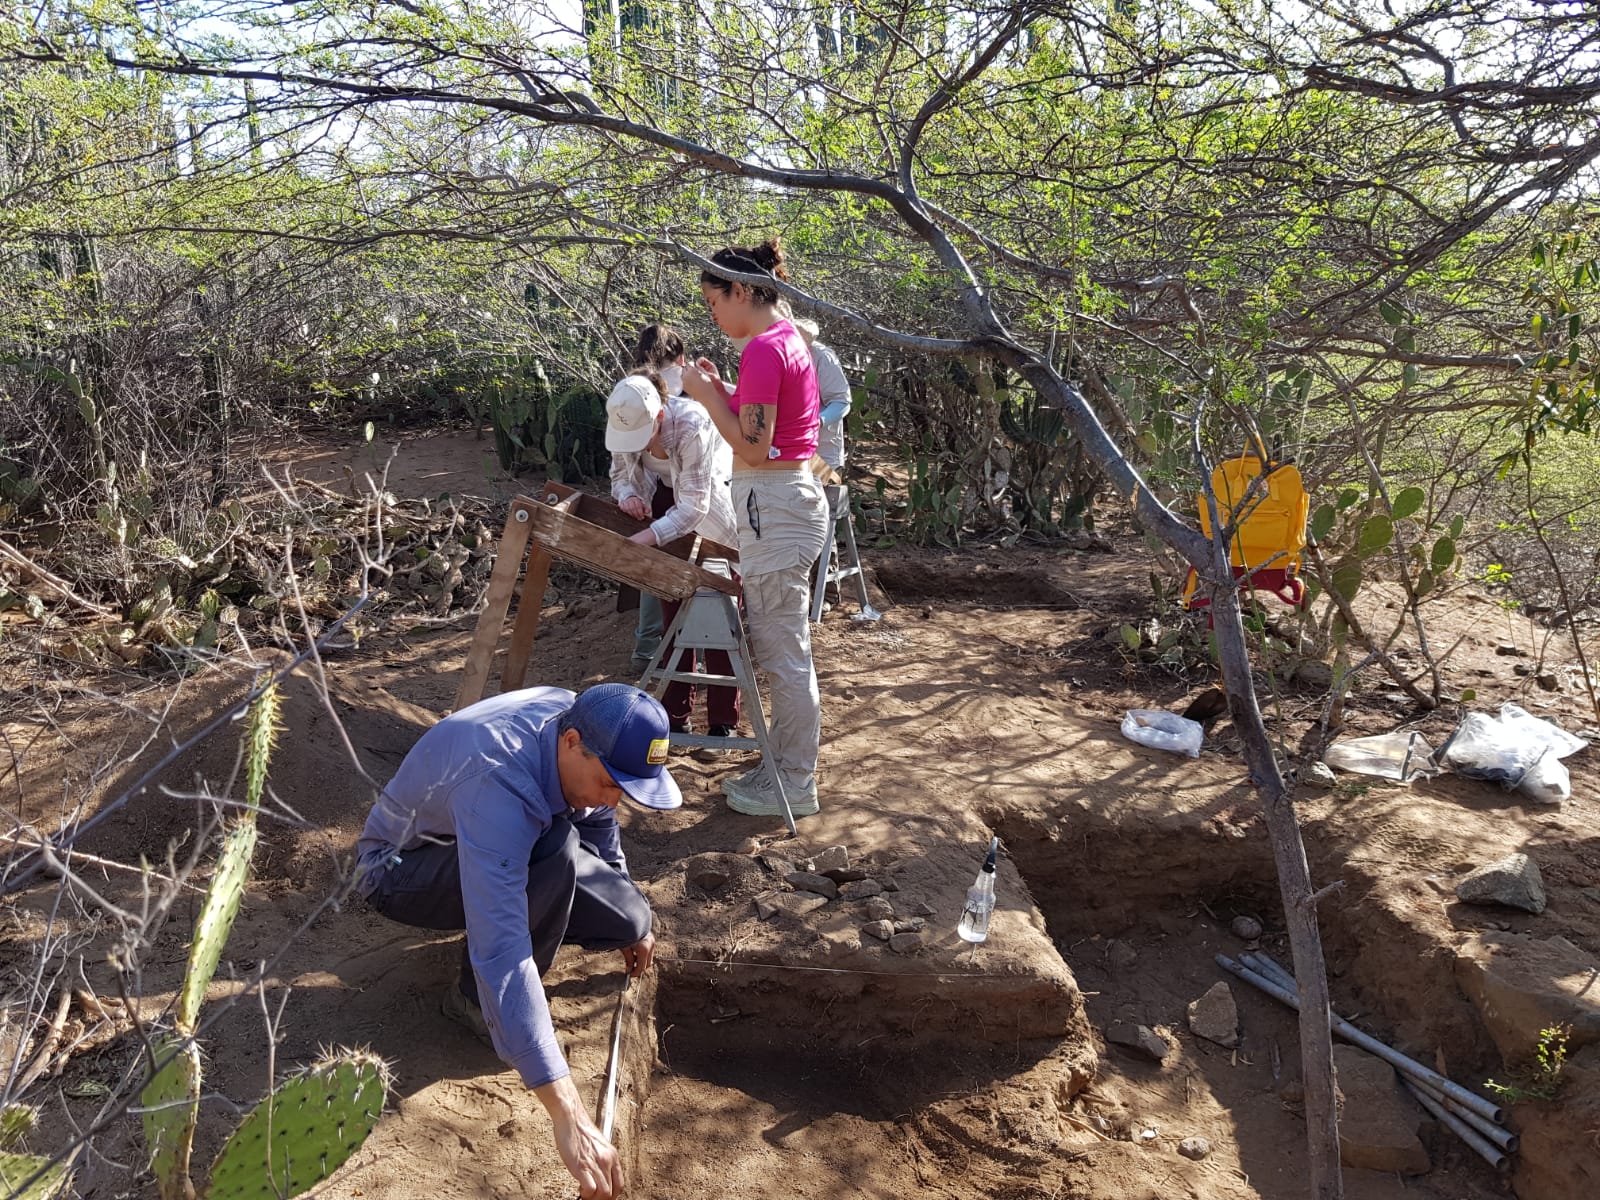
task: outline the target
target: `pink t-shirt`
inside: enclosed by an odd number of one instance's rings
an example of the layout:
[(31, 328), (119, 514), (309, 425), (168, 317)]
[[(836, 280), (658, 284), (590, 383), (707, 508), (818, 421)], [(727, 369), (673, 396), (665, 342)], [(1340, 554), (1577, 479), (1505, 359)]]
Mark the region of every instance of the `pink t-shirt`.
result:
[(820, 395), (813, 360), (801, 336), (788, 320), (779, 320), (764, 332), (750, 339), (741, 356), (737, 386), (728, 403), (736, 415), (746, 404), (775, 404), (777, 411), (769, 459), (807, 462), (816, 454), (820, 429)]

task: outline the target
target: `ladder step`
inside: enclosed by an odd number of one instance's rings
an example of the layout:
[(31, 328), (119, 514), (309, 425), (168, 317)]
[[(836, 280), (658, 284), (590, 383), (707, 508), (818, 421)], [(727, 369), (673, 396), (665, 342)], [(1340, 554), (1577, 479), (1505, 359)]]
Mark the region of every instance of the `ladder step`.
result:
[(651, 683), (659, 681), (680, 682), (709, 686), (725, 686), (736, 687), (740, 685), (740, 680), (735, 676), (703, 674), (699, 673), (657, 671), (648, 673), (641, 683)]
[(755, 738), (742, 736), (716, 737), (706, 735), (679, 733), (675, 732), (670, 734), (670, 745), (675, 746), (684, 746), (694, 748), (729, 749), (759, 749), (759, 744)]

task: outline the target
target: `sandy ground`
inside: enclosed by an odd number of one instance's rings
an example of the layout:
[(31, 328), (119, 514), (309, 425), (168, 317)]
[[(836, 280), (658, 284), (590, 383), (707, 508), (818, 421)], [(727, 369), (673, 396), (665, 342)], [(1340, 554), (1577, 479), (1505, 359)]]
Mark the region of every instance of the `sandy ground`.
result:
[[(620, 1139), (637, 1197), (750, 1197), (1283, 1198), (1305, 1195), (1304, 1128), (1295, 1099), (1299, 1057), (1292, 1015), (1237, 984), (1243, 1043), (1231, 1052), (1189, 1034), (1184, 1007), (1221, 977), (1211, 955), (1243, 947), (1226, 927), (1241, 912), (1265, 922), (1264, 945), (1287, 960), (1266, 834), (1225, 719), (1195, 762), (1132, 746), (1116, 730), (1127, 707), (1181, 708), (1205, 682), (1126, 662), (1103, 635), (1150, 612), (1147, 569), (1131, 538), (1112, 555), (1048, 550), (868, 551), (894, 604), (876, 625), (831, 612), (815, 636), (824, 707), (823, 810), (788, 841), (780, 823), (740, 817), (722, 806), (716, 785), (742, 758), (673, 759), (689, 802), (675, 814), (624, 814), (630, 861), (657, 909), (661, 967), (630, 999)], [(323, 1196), (570, 1194), (539, 1107), (492, 1055), (436, 1012), (460, 943), (391, 925), (356, 903), (328, 905), (373, 793), (428, 724), (449, 709), (471, 628), (467, 622), (379, 632), (328, 664), (326, 700), (308, 677), (292, 684), (270, 780), (274, 807), (227, 959), (208, 997), (208, 1090), (197, 1161), (204, 1162), (269, 1076), (333, 1043), (370, 1045), (394, 1064), (393, 1112)], [(1336, 1004), (1375, 1034), (1474, 1086), (1506, 1067), (1451, 975), (1451, 948), (1475, 930), (1560, 934), (1594, 955), (1600, 945), (1600, 825), (1593, 751), (1572, 758), (1575, 798), (1561, 810), (1530, 807), (1486, 785), (1448, 777), (1406, 788), (1357, 782), (1300, 798), (1315, 881), (1345, 880), (1323, 915)], [(16, 799), (26, 819), (48, 828), (70, 804), (118, 795), (141, 767), (244, 691), (244, 675), (217, 670), (171, 688), (104, 681), (6, 712)], [(752, 896), (779, 885), (749, 848), (791, 861), (837, 843), (882, 881), (898, 914), (928, 911), (925, 948), (903, 956), (860, 934), (861, 906), (837, 902), (805, 918), (756, 919)], [(197, 783), (223, 788), (236, 767), (231, 729), (184, 758), (153, 788), (87, 833), (80, 848), (118, 861), (163, 860), (211, 816)], [(632, 623), (599, 580), (557, 574), (530, 676), (570, 688), (626, 675)], [(1575, 695), (1539, 691), (1493, 648), (1536, 631), (1470, 595), (1436, 619), (1454, 684), (1476, 686), (1481, 708), (1515, 697), (1572, 728), (1584, 724)], [(578, 1080), (597, 1086), (619, 979), (614, 958), (563, 950), (547, 989)], [(484, 467), (485, 441), (442, 435), (406, 439), (388, 474), (391, 491), (509, 495), (516, 485)], [(1454, 1199), (1504, 1194), (1507, 1185), (1441, 1130), (1424, 1130), (1433, 1170), (1411, 1178), (1350, 1169), (1347, 1196)], [(93, 1119), (135, 1049), (131, 1033), (78, 1057), (34, 1097), (47, 1111), (37, 1150)], [(1459, 905), (1446, 884), (1464, 869), (1515, 849), (1535, 855), (1551, 904), (1541, 917)], [(46, 935), (82, 929), (86, 977), (103, 994), (115, 992), (89, 912), (50, 921), (54, 890), (44, 886), (8, 902), (2, 953), (20, 971)], [(1007, 845), (992, 939), (974, 954), (953, 935), (962, 898), (991, 830)], [(116, 1125), (79, 1172), (83, 1196), (153, 1195), (136, 1137)], [(177, 979), (198, 894), (186, 892), (144, 956), (144, 1015), (157, 1014)], [(1122, 1019), (1167, 1031), (1175, 1050), (1159, 1068), (1104, 1043), (1101, 1030)], [(1356, 731), (1390, 728), (1415, 716), (1375, 685), (1350, 712)], [(1320, 708), (1317, 696), (1285, 688), (1278, 721), (1291, 747)], [(238, 983), (265, 960), (271, 1007), (288, 994), (271, 1057), (262, 1006)], [(1600, 1177), (1600, 1150), (1557, 1124), (1570, 1178)], [(288, 457), (337, 484), (350, 454), (311, 447)], [(693, 864), (707, 854), (736, 863), (725, 886), (697, 887)], [(109, 872), (97, 883), (122, 904), (137, 898), (129, 878)], [(1199, 1163), (1176, 1154), (1178, 1141), (1200, 1135), (1213, 1151)], [(1517, 1111), (1528, 1126), (1552, 1121), (1547, 1105)], [(1537, 1195), (1536, 1172), (1518, 1167), (1517, 1191)], [(1436, 744), (1454, 713), (1421, 722)]]

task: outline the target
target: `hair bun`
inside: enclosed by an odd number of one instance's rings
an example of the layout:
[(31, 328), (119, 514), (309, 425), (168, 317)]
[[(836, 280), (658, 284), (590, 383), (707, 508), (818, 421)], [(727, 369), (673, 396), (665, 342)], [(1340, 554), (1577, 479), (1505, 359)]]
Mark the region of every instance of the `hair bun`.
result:
[(751, 249), (750, 256), (766, 270), (777, 278), (786, 280), (788, 276), (784, 268), (784, 256), (779, 237), (775, 236), (764, 243)]

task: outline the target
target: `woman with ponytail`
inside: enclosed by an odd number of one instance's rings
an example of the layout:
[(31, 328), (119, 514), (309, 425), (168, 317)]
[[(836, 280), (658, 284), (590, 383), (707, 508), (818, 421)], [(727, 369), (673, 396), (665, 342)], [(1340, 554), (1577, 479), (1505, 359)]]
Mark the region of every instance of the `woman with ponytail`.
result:
[[(708, 269), (700, 277), (701, 290), (720, 329), (733, 340), (748, 339), (741, 354), (737, 387), (729, 389), (713, 363), (703, 358), (683, 372), (684, 391), (702, 405), (734, 453), (733, 506), (737, 523), (741, 573), (751, 647), (771, 680), (772, 754), (791, 810), (796, 817), (818, 812), (816, 773), (820, 735), (820, 701), (812, 657), (808, 617), (811, 571), (825, 540), (828, 502), (809, 466), (818, 446), (820, 405), (817, 378), (805, 341), (780, 309), (777, 288), (761, 283), (732, 282)], [(752, 815), (779, 815), (783, 809), (764, 764), (723, 784), (730, 809)], [(756, 247), (727, 247), (712, 256), (712, 264), (734, 273), (787, 280), (781, 247), (775, 239)]]

